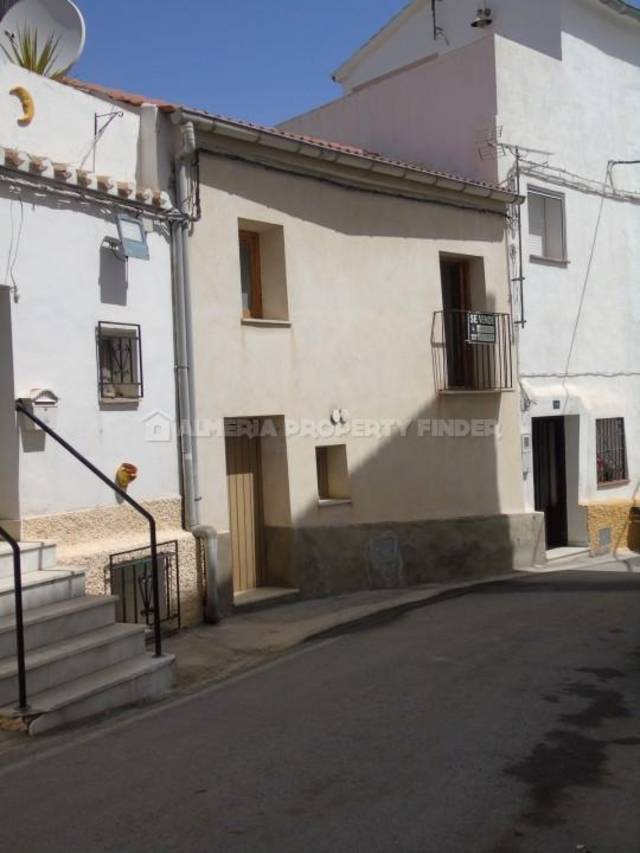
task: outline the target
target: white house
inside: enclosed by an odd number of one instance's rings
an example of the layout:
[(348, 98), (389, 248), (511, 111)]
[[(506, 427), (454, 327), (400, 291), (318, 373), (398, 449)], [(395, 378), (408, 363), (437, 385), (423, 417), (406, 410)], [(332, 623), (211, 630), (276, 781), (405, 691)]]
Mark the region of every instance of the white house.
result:
[[(179, 217), (167, 192), (169, 159), (158, 155), (162, 142), (155, 108), (112, 107), (99, 98), (3, 62), (0, 68), (0, 407), (0, 525), (22, 543), (23, 590), (31, 730), (35, 732), (108, 707), (159, 693), (171, 682), (172, 659), (148, 657), (144, 652), (146, 623), (153, 621), (149, 579), (150, 531), (148, 523), (66, 449), (14, 407), (17, 399), (75, 450), (128, 492), (156, 520), (161, 570), (161, 617), (173, 626), (202, 618), (196, 579), (195, 539), (183, 529), (179, 456), (177, 443), (172, 270), (172, 241)], [(0, 660), (15, 649), (13, 562), (9, 547), (0, 544)], [(16, 670), (4, 666), (0, 678), (0, 708), (16, 699)], [(177, 578), (179, 571), (183, 601), (179, 614)]]
[(620, 0), (495, 0), (478, 11), (478, 0), (415, 0), (334, 72), (344, 91), (343, 97), (282, 125), (288, 130), (356, 144), (387, 155), (420, 162), (516, 188), (529, 197), (521, 217), (513, 210), (509, 249), (514, 317), (518, 331), (522, 417), (522, 473), (527, 507), (545, 511), (547, 546), (589, 546), (594, 551), (639, 544), (630, 510), (635, 501), (640, 473), (640, 344), (636, 327), (640, 314), (640, 120), (640, 10)]

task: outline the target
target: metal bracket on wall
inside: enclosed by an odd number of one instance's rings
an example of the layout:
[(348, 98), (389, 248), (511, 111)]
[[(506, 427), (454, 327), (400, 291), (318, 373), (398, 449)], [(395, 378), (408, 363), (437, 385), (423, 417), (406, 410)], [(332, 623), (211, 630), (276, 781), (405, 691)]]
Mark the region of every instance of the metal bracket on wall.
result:
[(96, 149), (98, 141), (105, 132), (114, 119), (124, 117), (124, 111), (120, 110), (113, 110), (108, 113), (101, 114), (95, 113), (94, 118), (93, 158), (93, 171), (96, 172)]

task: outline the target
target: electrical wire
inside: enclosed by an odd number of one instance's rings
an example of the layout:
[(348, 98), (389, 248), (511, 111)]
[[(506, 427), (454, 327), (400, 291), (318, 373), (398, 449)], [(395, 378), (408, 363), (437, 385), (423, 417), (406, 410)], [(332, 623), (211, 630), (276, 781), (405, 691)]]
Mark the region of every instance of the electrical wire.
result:
[(10, 210), (11, 234), (5, 276), (5, 282), (9, 287), (15, 303), (19, 301), (20, 296), (15, 274), (15, 268), (17, 261), (21, 242), (24, 223), (24, 202), (19, 194), (17, 200), (20, 206), (19, 226), (16, 234), (13, 212), (15, 198), (10, 201)]

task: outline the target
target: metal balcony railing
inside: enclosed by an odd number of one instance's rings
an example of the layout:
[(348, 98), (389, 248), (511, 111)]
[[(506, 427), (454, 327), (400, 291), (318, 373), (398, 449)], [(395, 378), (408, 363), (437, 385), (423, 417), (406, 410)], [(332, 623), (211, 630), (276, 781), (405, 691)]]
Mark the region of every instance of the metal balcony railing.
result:
[(435, 381), (438, 392), (465, 391), (494, 391), (511, 390), (513, 386), (512, 335), (511, 316), (507, 314), (449, 309), (434, 313), (431, 339)]

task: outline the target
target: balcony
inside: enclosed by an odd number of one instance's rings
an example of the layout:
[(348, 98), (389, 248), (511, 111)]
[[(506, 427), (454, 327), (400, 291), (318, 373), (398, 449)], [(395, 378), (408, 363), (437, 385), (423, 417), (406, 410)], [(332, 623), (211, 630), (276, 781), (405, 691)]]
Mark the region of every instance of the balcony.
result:
[(431, 339), (435, 382), (438, 393), (475, 392), (496, 392), (513, 389), (512, 349), (512, 330), (510, 314), (458, 310), (445, 310), (434, 313)]

